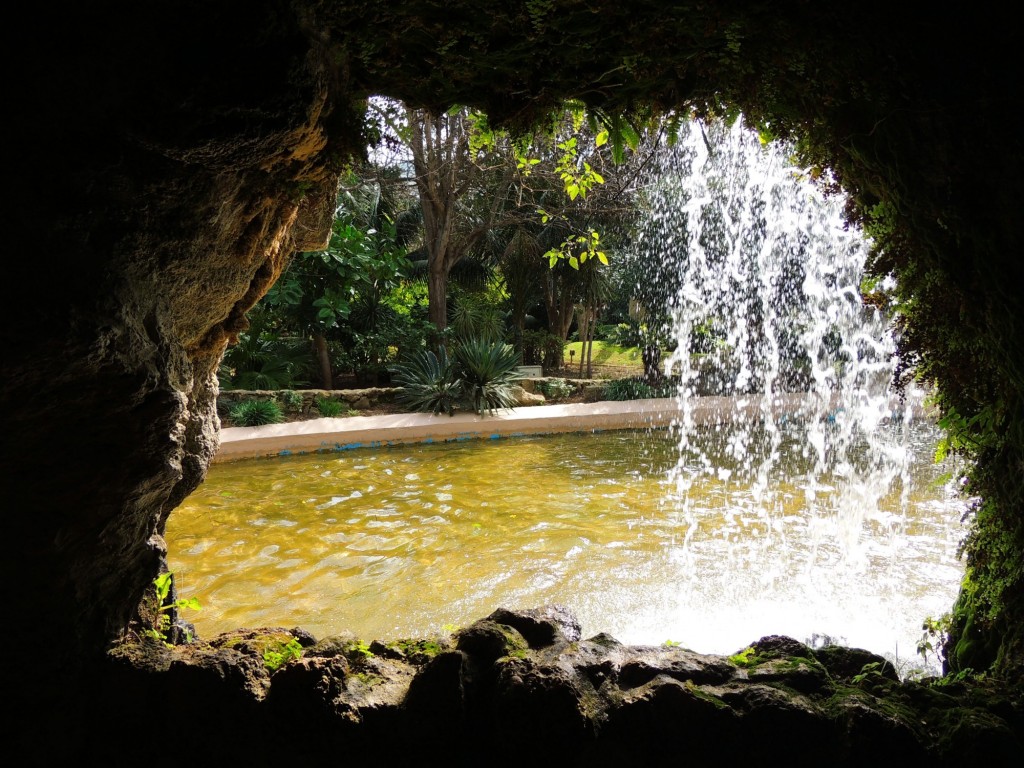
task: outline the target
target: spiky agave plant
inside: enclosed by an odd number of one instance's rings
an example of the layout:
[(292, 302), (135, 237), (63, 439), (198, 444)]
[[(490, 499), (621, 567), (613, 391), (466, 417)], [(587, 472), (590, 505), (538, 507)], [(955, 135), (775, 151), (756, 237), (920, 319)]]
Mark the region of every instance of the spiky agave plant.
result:
[(446, 349), (442, 346), (437, 353), (429, 350), (420, 350), (412, 354), (403, 362), (391, 367), (392, 382), (401, 388), (401, 392), (396, 395), (398, 402), (416, 411), (430, 411), (436, 415), (442, 412), (453, 415), (456, 407), (462, 396), (462, 383), (455, 366), (448, 356)]
[(513, 388), (523, 377), (517, 369), (520, 359), (511, 344), (493, 343), (479, 339), (470, 339), (457, 344), (455, 348), (455, 356), (460, 366), (464, 399), (480, 415), (500, 409), (513, 408), (516, 403)]
[(258, 399), (254, 400), (246, 400), (238, 403), (230, 409), (229, 416), (232, 422), (239, 426), (248, 427), (280, 423), (284, 420), (284, 415), (280, 406), (276, 401), (265, 399)]

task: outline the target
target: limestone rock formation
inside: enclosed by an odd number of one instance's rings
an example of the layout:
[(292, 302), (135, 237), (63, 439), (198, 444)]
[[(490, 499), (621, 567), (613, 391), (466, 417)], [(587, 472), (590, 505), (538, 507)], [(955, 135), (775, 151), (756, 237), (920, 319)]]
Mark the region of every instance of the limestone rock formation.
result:
[[(814, 649), (788, 637), (766, 636), (732, 659), (701, 654), (679, 647), (625, 646), (606, 634), (582, 639), (578, 621), (565, 608), (551, 606), (525, 611), (501, 609), (448, 636), (365, 645), (354, 637), (316, 639), (283, 628), (229, 633), (211, 642), (171, 648), (149, 640), (122, 645), (113, 652), (114, 670), (98, 699), (105, 712), (122, 725), (139, 720), (138, 749), (146, 748), (145, 717), (156, 711), (173, 712), (174, 727), (205, 760), (263, 764), (322, 760), (326, 745), (353, 763), (398, 766), (473, 764), (512, 766), (535, 763), (591, 766), (701, 764), (863, 765), (867, 764), (1012, 765), (1023, 746), (1024, 707), (997, 690), (899, 682), (891, 663), (869, 652), (833, 646)], [(269, 670), (266, 653), (295, 639), (303, 646), (301, 656)]]

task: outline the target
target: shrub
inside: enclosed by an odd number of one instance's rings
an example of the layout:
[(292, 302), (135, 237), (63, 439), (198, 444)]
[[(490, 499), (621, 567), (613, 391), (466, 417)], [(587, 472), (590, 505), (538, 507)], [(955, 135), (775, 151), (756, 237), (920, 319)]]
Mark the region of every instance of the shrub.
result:
[(606, 340), (621, 347), (639, 347), (643, 345), (645, 341), (643, 332), (639, 325), (632, 323), (620, 323), (609, 331), (605, 337)]
[(522, 377), (518, 370), (519, 358), (511, 345), (475, 339), (455, 344), (454, 357), (449, 357), (445, 347), (441, 347), (437, 353), (427, 350), (420, 350), (408, 358), (406, 362), (392, 367), (393, 381), (402, 389), (395, 399), (400, 403), (414, 410), (453, 414), (459, 405), (466, 405), (480, 414), (502, 408), (510, 408), (517, 404), (512, 389)]
[(631, 378), (612, 380), (605, 385), (602, 396), (605, 400), (622, 401), (640, 399), (674, 397), (677, 393), (675, 385), (671, 383), (667, 383), (654, 386), (642, 379)]
[(522, 335), (522, 365), (542, 365), (545, 369), (554, 370), (561, 367), (564, 354), (565, 341), (559, 337), (546, 331), (525, 331)]
[(298, 411), (302, 409), (303, 403), (303, 397), (299, 392), (292, 390), (287, 390), (277, 393), (277, 400), (287, 409)]
[(391, 368), (394, 383), (401, 387), (401, 392), (396, 395), (396, 400), (403, 405), (417, 411), (429, 411), (437, 414), (442, 412), (453, 415), (462, 393), (462, 384), (453, 362), (449, 358), (445, 348), (441, 347), (436, 354), (429, 350), (420, 350), (412, 354), (406, 361)]
[(280, 406), (276, 401), (264, 399), (242, 401), (231, 408), (229, 415), (232, 422), (238, 425), (247, 427), (278, 423), (284, 421), (284, 415)]
[(336, 417), (341, 416), (348, 412), (347, 404), (336, 399), (328, 398), (319, 398), (315, 398), (314, 405), (322, 417)]
[(466, 402), (481, 416), (486, 411), (515, 407), (516, 401), (512, 389), (522, 377), (518, 370), (519, 357), (511, 345), (475, 339), (458, 343), (455, 354), (461, 370), (462, 394)]
[(575, 392), (575, 388), (564, 379), (560, 378), (553, 378), (541, 382), (539, 386), (545, 397), (556, 400), (567, 397)]
[(264, 329), (263, 318), (256, 318), (248, 332), (240, 334), (238, 342), (227, 349), (218, 370), (220, 389), (267, 390), (287, 389), (307, 383), (312, 359), (307, 341), (297, 338), (286, 338)]

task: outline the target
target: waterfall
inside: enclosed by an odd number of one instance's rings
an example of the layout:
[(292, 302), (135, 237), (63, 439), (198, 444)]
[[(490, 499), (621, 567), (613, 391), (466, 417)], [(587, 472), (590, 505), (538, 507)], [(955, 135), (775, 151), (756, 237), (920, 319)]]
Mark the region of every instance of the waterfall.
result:
[[(922, 414), (920, 391), (899, 398), (891, 387), (897, 355), (890, 319), (862, 298), (863, 267), (871, 245), (863, 233), (844, 223), (842, 195), (827, 195), (789, 160), (789, 147), (768, 144), (739, 120), (732, 124), (690, 122), (672, 147), (662, 146), (644, 194), (645, 209), (629, 259), (638, 269), (634, 301), (649, 340), (671, 350), (664, 360), (664, 374), (677, 382), (679, 459), (667, 478), (666, 510), (680, 517), (685, 533), (673, 554), (680, 566), (683, 603), (722, 601), (722, 592), (732, 592), (740, 605), (755, 591), (781, 615), (793, 615), (796, 639), (815, 642), (842, 624), (835, 612), (890, 595), (849, 593), (853, 590), (894, 593), (909, 588), (897, 569), (911, 497), (911, 442), (935, 438)], [(718, 538), (735, 542), (729, 576), (702, 557), (703, 541)], [(903, 647), (893, 653), (913, 658), (915, 649)], [(905, 617), (912, 627), (924, 617)]]

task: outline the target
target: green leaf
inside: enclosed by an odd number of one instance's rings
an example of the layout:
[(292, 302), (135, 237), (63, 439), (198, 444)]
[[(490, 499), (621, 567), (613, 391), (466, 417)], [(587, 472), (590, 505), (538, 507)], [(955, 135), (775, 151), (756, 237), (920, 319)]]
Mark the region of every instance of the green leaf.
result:
[(630, 148), (635, 151), (638, 149), (640, 142), (640, 137), (637, 131), (627, 122), (625, 121), (621, 123), (621, 130), (623, 137)]
[(197, 597), (194, 596), (185, 600), (178, 601), (177, 605), (179, 609), (186, 608), (197, 611), (201, 611), (201, 606)]
[(579, 260), (574, 256), (570, 256), (568, 260), (570, 266), (574, 269), (578, 271), (580, 264)]
[(625, 158), (624, 155), (624, 149), (621, 140), (612, 144), (612, 159), (614, 163), (619, 164), (623, 163)]
[(158, 602), (162, 604), (168, 595), (172, 584), (172, 576), (171, 572), (166, 572), (157, 576), (154, 583), (158, 599)]
[(609, 135), (607, 130), (601, 130), (597, 135), (595, 139), (595, 143), (597, 147), (600, 147), (607, 143)]

